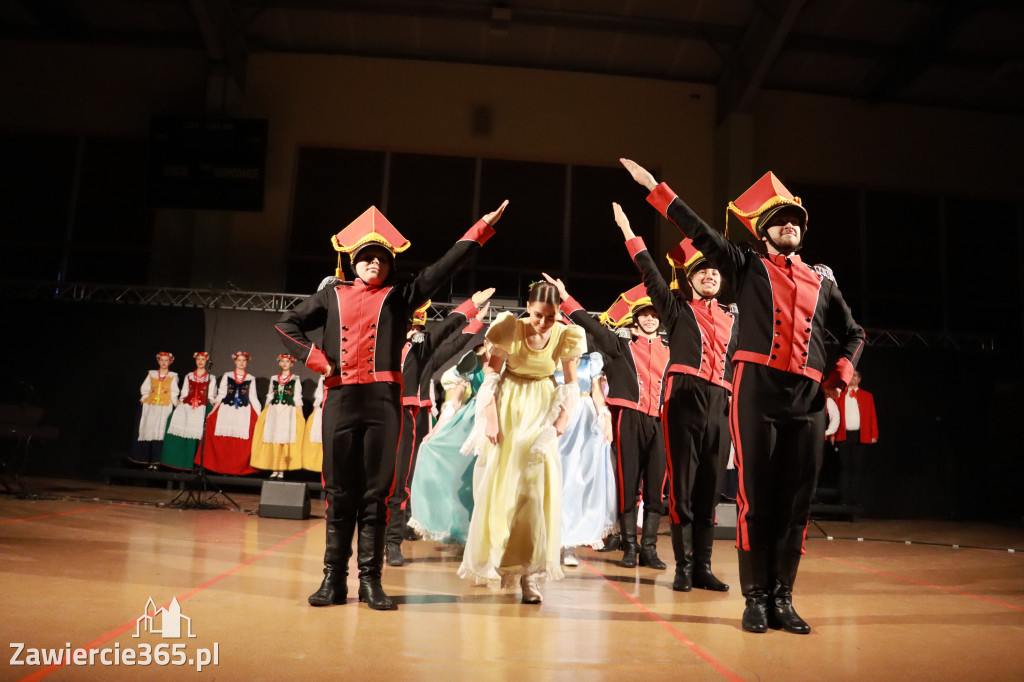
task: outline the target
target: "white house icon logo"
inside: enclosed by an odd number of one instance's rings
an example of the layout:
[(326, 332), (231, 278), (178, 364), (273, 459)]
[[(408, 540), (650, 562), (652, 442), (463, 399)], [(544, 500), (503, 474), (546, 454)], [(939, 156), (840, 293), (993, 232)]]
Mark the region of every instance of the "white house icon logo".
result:
[[(141, 637), (141, 632), (149, 632), (155, 634), (161, 634), (163, 638), (177, 639), (182, 637), (182, 620), (186, 623), (187, 638), (193, 638), (197, 636), (191, 632), (191, 619), (181, 614), (181, 608), (175, 596), (168, 607), (157, 609), (151, 596), (146, 604), (144, 615), (137, 619), (136, 633), (132, 636), (136, 638)], [(160, 619), (158, 628), (157, 621), (158, 615)]]

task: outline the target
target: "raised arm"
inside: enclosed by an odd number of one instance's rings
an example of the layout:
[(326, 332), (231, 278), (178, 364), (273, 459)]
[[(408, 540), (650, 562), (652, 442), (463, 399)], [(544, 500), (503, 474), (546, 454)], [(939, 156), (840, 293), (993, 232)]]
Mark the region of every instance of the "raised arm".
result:
[(453, 355), (466, 339), (455, 333), (460, 331), (473, 335), (482, 327), (482, 322), (473, 323), (469, 320), (479, 320), (481, 311), (481, 306), (485, 305), (494, 292), (495, 288), (489, 288), (475, 293), (451, 312), (440, 325), (431, 330), (428, 335), (430, 342), (427, 349), (431, 354), (438, 355), (447, 353), (446, 357)]
[(462, 333), (450, 335), (434, 347), (429, 358), (423, 364), (420, 380), (421, 385), (433, 375), (437, 368), (458, 353), (484, 326), (483, 321), (489, 309), (489, 303), (485, 302), (472, 319), (467, 324), (463, 319)]
[(679, 314), (682, 304), (663, 277), (642, 238), (634, 235), (627, 217), (619, 204), (613, 202), (613, 212), (616, 224), (620, 227), (630, 256), (642, 276), (645, 287), (665, 327), (670, 328), (675, 322)]
[(583, 328), (590, 337), (596, 350), (610, 358), (618, 356), (622, 351), (619, 342), (619, 337), (611, 330), (592, 318), (582, 306), (570, 295), (561, 279), (553, 278), (546, 273), (541, 273), (546, 281), (556, 286), (562, 302), (560, 307), (561, 311), (575, 323)]
[(500, 218), (509, 202), (505, 200), (496, 210), (486, 214), (479, 220), (437, 261), (421, 270), (409, 284), (405, 285), (404, 298), (410, 310), (420, 305), (425, 301), (471, 257), (474, 252), (494, 234), (493, 226)]
[(733, 282), (745, 259), (743, 252), (720, 233), (709, 226), (664, 183), (658, 183), (650, 172), (630, 159), (620, 158), (621, 163), (636, 181), (650, 192), (647, 201), (663, 215), (675, 224), (686, 236), (691, 238), (696, 246), (714, 266)]

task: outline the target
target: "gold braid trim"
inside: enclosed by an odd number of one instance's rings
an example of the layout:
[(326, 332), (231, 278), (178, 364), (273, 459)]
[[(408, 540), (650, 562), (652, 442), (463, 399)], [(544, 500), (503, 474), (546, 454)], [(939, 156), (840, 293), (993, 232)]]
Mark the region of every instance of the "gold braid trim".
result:
[(727, 208), (740, 217), (745, 218), (754, 218), (758, 217), (768, 210), (777, 206), (784, 205), (788, 205), (803, 206), (800, 197), (795, 197), (791, 200), (777, 195), (765, 202), (762, 206), (755, 210), (750, 212), (745, 212), (738, 208), (734, 202), (730, 201)]
[(407, 240), (405, 245), (400, 248), (396, 248), (392, 245), (381, 235), (375, 232), (371, 232), (363, 237), (351, 246), (342, 246), (337, 242), (336, 235), (332, 235), (331, 240), (332, 245), (336, 251), (347, 253), (351, 256), (358, 248), (368, 243), (377, 243), (388, 249), (392, 254), (401, 253), (408, 249), (412, 244)]

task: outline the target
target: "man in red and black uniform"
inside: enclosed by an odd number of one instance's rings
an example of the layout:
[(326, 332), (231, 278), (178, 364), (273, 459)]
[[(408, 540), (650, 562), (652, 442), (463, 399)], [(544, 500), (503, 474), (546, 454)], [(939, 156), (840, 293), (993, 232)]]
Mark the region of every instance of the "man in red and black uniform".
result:
[[(423, 389), (427, 386), (424, 377), (436, 353), (449, 358), (483, 327), (481, 313), (486, 314), (486, 302), (493, 293), (494, 288), (478, 292), (458, 306), (440, 323), (431, 330), (426, 329), (426, 314), (430, 301), (414, 312), (403, 351), (401, 362), (403, 381), (403, 418), (397, 458), (395, 491), (389, 501), (389, 520), (386, 538), (386, 558), (389, 566), (402, 566), (405, 562), (401, 547), (409, 517), (409, 495), (418, 447), (429, 427), (430, 400), (429, 393), (424, 401)], [(461, 328), (463, 334), (455, 334)]]
[(676, 295), (677, 283), (667, 284), (641, 238), (635, 236), (624, 213), (618, 204), (613, 204), (615, 219), (623, 234), (628, 252), (643, 276), (644, 284), (667, 332), (670, 354), (661, 415), (668, 465), (670, 531), (676, 567), (672, 590), (687, 592), (694, 587), (724, 592), (729, 588), (712, 573), (710, 564), (714, 538), (715, 513), (720, 482), (729, 453), (728, 407), (732, 373), (731, 356), (736, 344), (737, 309), (719, 304), (716, 298), (721, 288), (721, 276), (687, 238), (668, 255), (674, 270), (683, 269), (691, 296), (685, 299)]
[[(656, 541), (659, 523), (665, 509), (663, 498), (666, 470), (666, 459), (660, 417), (663, 378), (669, 357), (669, 348), (659, 334), (660, 323), (658, 314), (642, 284), (625, 292), (603, 317), (614, 318), (615, 325), (630, 324), (629, 329), (614, 332), (592, 318), (580, 304), (568, 294), (563, 283), (545, 275), (546, 279), (557, 286), (562, 299), (561, 310), (572, 322), (586, 329), (589, 344), (603, 355), (609, 391), (606, 401), (612, 411), (619, 519), (623, 550), (621, 566), (629, 568), (639, 565), (662, 570), (667, 567), (657, 555)], [(637, 493), (639, 489), (644, 503), (643, 528), (639, 546), (637, 542)]]
[[(801, 204), (770, 172), (728, 207), (765, 244), (767, 254), (737, 247), (711, 228), (667, 187), (633, 161), (621, 160), (637, 182), (651, 191), (648, 201), (681, 229), (734, 286), (743, 319), (734, 356), (733, 395), (730, 422), (740, 480), (737, 527), (740, 579), (746, 604), (741, 625), (745, 631), (764, 632), (769, 625), (803, 635), (810, 629), (792, 607), (792, 591), (799, 564), (816, 476), (820, 467), (824, 440), (826, 395), (836, 395), (848, 384), (864, 345), (864, 331), (854, 320), (828, 267), (805, 265), (797, 254), (807, 228), (807, 213)], [(825, 328), (839, 340), (839, 358), (829, 374), (825, 350)]]
[(856, 505), (861, 503), (861, 478), (868, 446), (877, 443), (878, 437), (877, 417), (873, 395), (860, 388), (861, 373), (855, 371), (850, 382), (837, 401), (840, 416), (839, 425), (834, 437), (839, 457), (839, 491), (841, 504)]
[[(322, 585), (308, 600), (314, 606), (344, 603), (347, 597), (346, 579), (353, 535), (358, 524), (359, 599), (378, 611), (396, 608), (381, 586), (389, 496), (394, 492), (398, 442), (402, 426), (402, 387), (401, 358), (409, 316), (493, 234), (492, 226), (508, 203), (482, 218), (441, 258), (404, 283), (394, 276), (394, 253), (406, 250), (410, 243), (373, 207), (332, 239), (336, 249), (351, 256), (357, 279), (318, 292), (282, 316), (276, 325), (288, 350), (326, 378), (323, 415), (324, 485), (327, 494), (325, 567)], [(322, 328), (322, 347), (318, 347), (305, 334)]]

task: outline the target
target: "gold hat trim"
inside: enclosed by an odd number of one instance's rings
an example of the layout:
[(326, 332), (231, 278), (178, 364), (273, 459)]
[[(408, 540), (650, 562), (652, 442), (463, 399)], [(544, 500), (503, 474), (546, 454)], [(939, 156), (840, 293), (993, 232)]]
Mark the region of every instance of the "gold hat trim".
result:
[(769, 209), (782, 205), (786, 205), (799, 206), (803, 209), (801, 198), (796, 197), (792, 200), (777, 195), (771, 198), (760, 207), (754, 211), (748, 212), (743, 211), (736, 206), (735, 202), (731, 201), (728, 204), (728, 208), (739, 217), (746, 218), (757, 218)]

